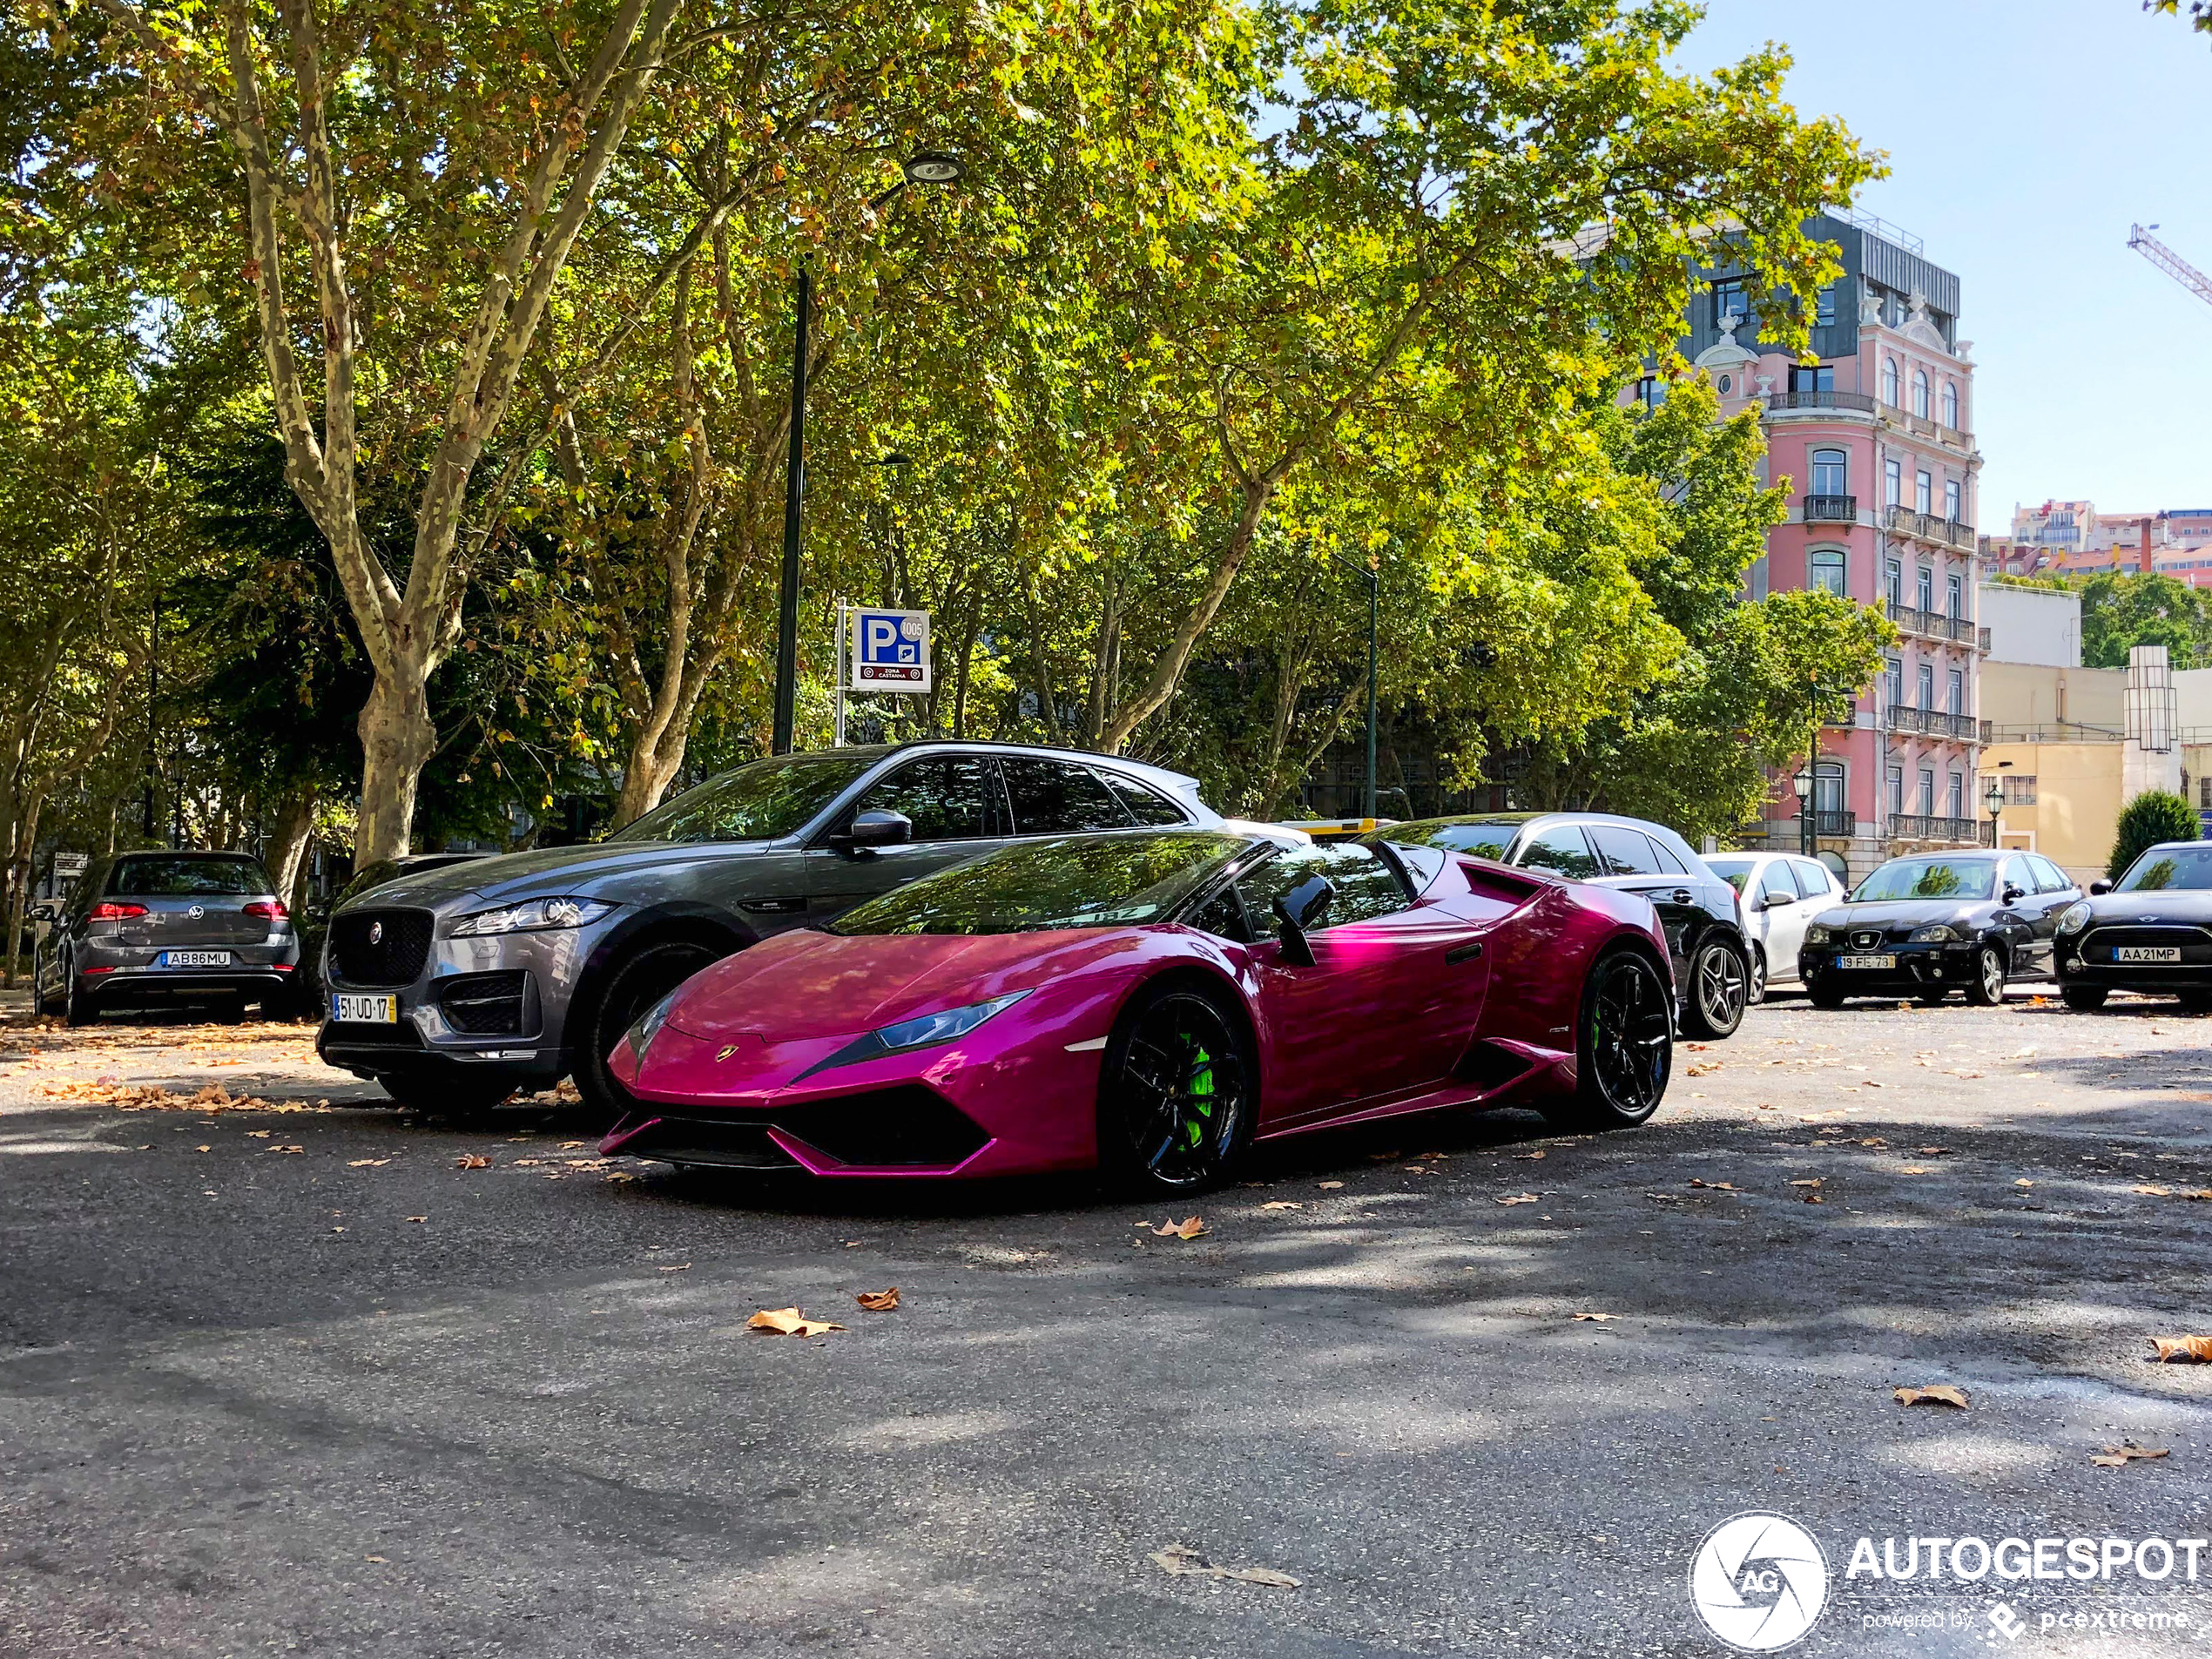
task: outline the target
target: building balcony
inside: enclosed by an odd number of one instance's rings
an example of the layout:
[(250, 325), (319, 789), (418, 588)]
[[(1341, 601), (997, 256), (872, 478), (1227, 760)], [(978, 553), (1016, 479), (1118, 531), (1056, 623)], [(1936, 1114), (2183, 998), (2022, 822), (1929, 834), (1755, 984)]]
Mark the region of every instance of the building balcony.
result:
[(1767, 405), (1770, 414), (1798, 412), (1844, 411), (1870, 415), (1877, 411), (1877, 401), (1871, 395), (1855, 392), (1831, 390), (1791, 390), (1768, 395)]
[(1961, 644), (1985, 651), (1988, 649), (1988, 630), (1966, 619), (1905, 605), (1896, 601), (1885, 599), (1884, 611), (1900, 631), (1912, 636), (1944, 643)]
[(1901, 504), (1887, 505), (1883, 520), (1885, 528), (1893, 533), (1906, 536), (1938, 545), (1973, 552), (1978, 546), (1973, 525), (1903, 508)]
[(1811, 495), (1804, 498), (1801, 518), (1805, 523), (1820, 523), (1851, 524), (1858, 523), (1857, 498), (1849, 495)]
[(1918, 707), (1902, 703), (1894, 703), (1888, 708), (1886, 725), (1891, 732), (1912, 734), (1969, 742), (1977, 741), (1982, 725), (1972, 717)]
[(1973, 453), (1973, 442), (1971, 435), (1931, 419), (1911, 414), (1896, 406), (1880, 406), (1878, 411), (1882, 424), (1936, 443), (1963, 455)]
[(1857, 819), (1855, 811), (1845, 809), (1822, 809), (1813, 812), (1814, 833), (1817, 837), (1850, 838), (1857, 834)]
[(1892, 813), (1888, 820), (1888, 834), (1890, 840), (1935, 842), (1965, 846), (1993, 845), (1993, 825), (1988, 826), (1975, 819), (1912, 814)]

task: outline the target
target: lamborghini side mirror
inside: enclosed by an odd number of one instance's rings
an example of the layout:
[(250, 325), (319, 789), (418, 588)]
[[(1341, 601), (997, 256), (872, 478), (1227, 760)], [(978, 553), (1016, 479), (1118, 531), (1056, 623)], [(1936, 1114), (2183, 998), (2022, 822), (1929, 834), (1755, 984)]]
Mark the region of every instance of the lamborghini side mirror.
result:
[(1316, 874), (1272, 901), (1271, 907), (1278, 923), (1278, 936), (1285, 959), (1298, 966), (1314, 966), (1316, 959), (1307, 934), (1319, 928), (1336, 891), (1325, 877)]

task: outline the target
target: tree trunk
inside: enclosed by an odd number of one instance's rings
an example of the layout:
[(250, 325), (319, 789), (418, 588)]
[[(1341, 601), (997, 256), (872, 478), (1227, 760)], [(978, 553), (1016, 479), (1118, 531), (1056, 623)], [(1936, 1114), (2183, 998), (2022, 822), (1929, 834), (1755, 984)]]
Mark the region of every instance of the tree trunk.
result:
[(362, 793), (355, 837), (355, 870), (407, 853), (421, 771), (435, 750), (435, 733), (428, 697), (427, 671), (414, 671), (414, 664), (403, 663), (398, 677), (377, 674), (357, 724), (364, 751)]
[(688, 722), (664, 732), (658, 743), (650, 743), (644, 732), (637, 732), (628, 756), (615, 815), (617, 827), (625, 826), (657, 806), (683, 765), (687, 745)]
[(314, 789), (301, 789), (285, 797), (280, 804), (268, 842), (268, 862), (277, 894), (287, 907), (296, 911), (300, 907), (307, 854), (311, 842), (316, 800)]
[(23, 803), (10, 846), (6, 911), (6, 945), (3, 964), (0, 964), (0, 986), (12, 988), (16, 982), (17, 954), (30, 885), (33, 877), (37, 822), (43, 805), (43, 796), (34, 792)]

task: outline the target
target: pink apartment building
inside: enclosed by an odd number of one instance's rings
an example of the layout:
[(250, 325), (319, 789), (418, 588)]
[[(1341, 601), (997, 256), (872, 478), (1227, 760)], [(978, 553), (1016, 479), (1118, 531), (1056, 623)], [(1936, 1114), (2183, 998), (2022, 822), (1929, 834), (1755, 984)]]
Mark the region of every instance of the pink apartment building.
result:
[[(1979, 843), (1986, 832), (1976, 796), (1979, 663), (1987, 643), (1976, 621), (1975, 451), (1970, 342), (1959, 339), (1959, 280), (1925, 259), (1919, 241), (1875, 219), (1830, 213), (1812, 227), (1839, 247), (1845, 273), (1819, 296), (1811, 341), (1817, 363), (1798, 362), (1762, 341), (1738, 280), (1723, 266), (1708, 273), (1711, 291), (1697, 294), (1683, 352), (1721, 393), (1723, 414), (1762, 408), (1770, 478), (1789, 480), (1788, 520), (1770, 532), (1767, 555), (1750, 573), (1752, 594), (1817, 586), (1885, 609), (1902, 633), (1881, 680), (1824, 731), (1811, 799), (1821, 860), (1852, 880), (1898, 852)], [(1792, 782), (1779, 779), (1764, 824), (1743, 840), (1796, 848), (1802, 828)], [(1663, 395), (1659, 382), (1645, 381), (1642, 396)]]

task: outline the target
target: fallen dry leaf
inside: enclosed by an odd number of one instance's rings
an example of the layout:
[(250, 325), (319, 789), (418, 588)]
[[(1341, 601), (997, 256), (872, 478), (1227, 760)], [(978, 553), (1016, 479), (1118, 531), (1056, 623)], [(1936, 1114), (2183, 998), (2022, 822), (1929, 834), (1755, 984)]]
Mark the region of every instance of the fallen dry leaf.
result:
[(1903, 1174), (1915, 1176), (1930, 1174), (1934, 1171), (1928, 1166), (1904, 1166), (1899, 1172)]
[(899, 1287), (894, 1285), (881, 1291), (862, 1292), (856, 1295), (856, 1302), (863, 1310), (873, 1312), (887, 1312), (895, 1310), (900, 1305)]
[(1547, 1151), (1541, 1148), (1525, 1153), (1511, 1155), (1514, 1158), (1526, 1161), (1541, 1160), (1547, 1157)]
[(834, 1323), (806, 1319), (797, 1306), (789, 1309), (756, 1312), (747, 1322), (747, 1329), (780, 1334), (812, 1337), (829, 1332), (845, 1330), (844, 1326)]
[(490, 1166), (491, 1160), (486, 1156), (464, 1154), (456, 1158), (456, 1167), (467, 1170), (483, 1169)]
[(1790, 1184), (1792, 1187), (1804, 1188), (1820, 1188), (1825, 1184), (1821, 1177), (1792, 1179)]
[(1295, 1210), (1304, 1207), (1299, 1202), (1281, 1200), (1264, 1201), (1259, 1207), (1264, 1211), (1285, 1211)]
[(1210, 1231), (1198, 1215), (1192, 1214), (1180, 1223), (1168, 1222), (1149, 1230), (1157, 1237), (1175, 1237), (1187, 1240), (1206, 1234)]
[(1317, 1186), (1318, 1190), (1339, 1190), (1344, 1187), (1345, 1184), (1342, 1180), (1329, 1180), (1318, 1183)]
[(1968, 1407), (1969, 1399), (1966, 1390), (1957, 1386), (1939, 1385), (1928, 1386), (1903, 1386), (1894, 1389), (1894, 1397), (1898, 1404), (1908, 1406), (1919, 1404), (1938, 1404), (1962, 1409)]
[(1507, 1206), (1540, 1202), (1539, 1195), (1532, 1193), (1522, 1193), (1516, 1195), (1499, 1197), (1494, 1201), (1498, 1204)]
[(1917, 1147), (1912, 1149), (1919, 1155), (1930, 1157), (1948, 1156), (1951, 1149), (1940, 1146), (1928, 1145)]
[(404, 1217), (405, 1221), (411, 1223), (422, 1224), (427, 1222), (428, 1218), (427, 1215), (417, 1215)]
[(682, 1264), (658, 1265), (657, 1271), (666, 1273), (687, 1271), (692, 1266), (693, 1263), (686, 1262)]
[(304, 1146), (300, 1144), (276, 1144), (265, 1149), (269, 1152), (285, 1154), (304, 1154)]
[(1708, 1182), (1701, 1178), (1692, 1177), (1688, 1184), (1690, 1188), (1732, 1191), (1738, 1190), (1731, 1182)]
[(248, 1136), (253, 1138), (270, 1138), (274, 1131), (264, 1129), (256, 1130), (246, 1131)]
[(1608, 1322), (1617, 1317), (1609, 1313), (1589, 1312), (1574, 1313), (1572, 1319), (1575, 1322)]
[(2131, 1440), (2123, 1441), (2120, 1446), (2106, 1446), (2102, 1453), (2093, 1457), (2091, 1460), (2094, 1466), (2104, 1467), (2121, 1467), (2132, 1460), (2163, 1459), (2170, 1454), (2170, 1448), (2147, 1448)]
[(2036, 1184), (2033, 1180), (2027, 1178), (2016, 1178), (2013, 1183), (2014, 1186), (2026, 1188), (2032, 1187)]
[(2157, 1361), (2164, 1363), (2212, 1363), (2212, 1335), (2185, 1335), (2175, 1337), (2152, 1337)]
[(195, 1149), (199, 1152), (205, 1153), (212, 1151), (212, 1146), (208, 1144), (200, 1144)]
[(1238, 1581), (1272, 1588), (1299, 1588), (1302, 1581), (1270, 1568), (1253, 1567), (1229, 1568), (1214, 1564), (1197, 1550), (1176, 1543), (1151, 1554), (1149, 1559), (1172, 1575), (1197, 1575), (1217, 1580)]
[(381, 1167), (388, 1163), (391, 1160), (387, 1158), (368, 1158), (348, 1161), (347, 1168), (373, 1167)]
[(2131, 1190), (2134, 1194), (2142, 1196), (2168, 1197), (2173, 1196), (2172, 1190), (2162, 1186), (2144, 1184), (2133, 1187)]

